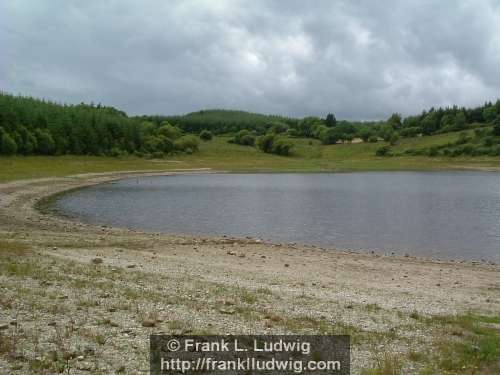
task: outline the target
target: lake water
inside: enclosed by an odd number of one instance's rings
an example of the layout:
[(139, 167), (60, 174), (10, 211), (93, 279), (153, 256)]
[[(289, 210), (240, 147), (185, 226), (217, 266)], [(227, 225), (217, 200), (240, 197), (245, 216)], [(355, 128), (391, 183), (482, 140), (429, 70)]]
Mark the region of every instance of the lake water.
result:
[(56, 209), (87, 222), (136, 229), (186, 234), (250, 236), (278, 242), (293, 242), (333, 247), (344, 249), (363, 250), (447, 259), (488, 260), (500, 262), (500, 174), (484, 172), (375, 172), (371, 173), (307, 174), (208, 174), (134, 178), (82, 189), (65, 195), (55, 203)]

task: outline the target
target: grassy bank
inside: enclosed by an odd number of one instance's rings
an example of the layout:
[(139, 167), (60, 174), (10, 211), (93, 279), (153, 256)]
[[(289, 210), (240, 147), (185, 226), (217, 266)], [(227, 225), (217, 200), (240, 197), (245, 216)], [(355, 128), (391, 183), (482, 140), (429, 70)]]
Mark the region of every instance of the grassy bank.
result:
[[(217, 137), (212, 140), (201, 144), (200, 151), (191, 155), (180, 155), (158, 160), (149, 160), (133, 157), (118, 158), (87, 156), (70, 156), (48, 157), (41, 156), (21, 157), (0, 157), (0, 181), (5, 181), (28, 178), (53, 177), (75, 174), (132, 170), (156, 170), (194, 168), (211, 168), (219, 170), (240, 171), (299, 171), (306, 172), (339, 171), (416, 170), (432, 170), (466, 168), (500, 168), (500, 157), (461, 157), (457, 158), (416, 156), (377, 157), (374, 152), (385, 143), (371, 143), (322, 145), (317, 140), (305, 139), (294, 139), (295, 147), (292, 156), (286, 157), (262, 153), (254, 148), (227, 143), (228, 137)], [(440, 135), (403, 139), (392, 149), (396, 153), (404, 153), (405, 150), (426, 148), (452, 142), (458, 138), (458, 133), (450, 133)]]

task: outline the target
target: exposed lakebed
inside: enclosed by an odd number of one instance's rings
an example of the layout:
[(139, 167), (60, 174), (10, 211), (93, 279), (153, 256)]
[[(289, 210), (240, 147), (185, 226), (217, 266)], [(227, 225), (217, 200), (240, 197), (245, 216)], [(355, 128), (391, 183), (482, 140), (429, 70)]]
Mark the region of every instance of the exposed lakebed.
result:
[(80, 189), (64, 195), (54, 203), (54, 208), (67, 215), (91, 223), (135, 229), (197, 235), (213, 235), (250, 236), (278, 242), (294, 242), (347, 249), (366, 250), (434, 258), (500, 261), (500, 174), (487, 172), (387, 172), (304, 174), (207, 174), (140, 177)]

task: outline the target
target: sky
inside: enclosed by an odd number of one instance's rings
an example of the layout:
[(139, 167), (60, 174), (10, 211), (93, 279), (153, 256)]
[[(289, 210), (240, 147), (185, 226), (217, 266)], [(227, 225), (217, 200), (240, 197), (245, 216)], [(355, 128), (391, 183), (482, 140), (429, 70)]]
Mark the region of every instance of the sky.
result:
[(180, 114), (210, 108), (235, 109), (297, 117), (313, 115), (322, 117), (332, 111), (338, 119), (365, 120), (388, 118), (395, 111), (409, 116), (431, 107), (451, 105), (475, 106), (500, 97), (500, 0), (386, 0), (382, 1), (210, 0), (184, 1), (160, 0), (1, 0), (0, 5), (0, 89), (11, 93), (29, 95), (67, 103), (91, 102), (114, 106), (132, 114)]

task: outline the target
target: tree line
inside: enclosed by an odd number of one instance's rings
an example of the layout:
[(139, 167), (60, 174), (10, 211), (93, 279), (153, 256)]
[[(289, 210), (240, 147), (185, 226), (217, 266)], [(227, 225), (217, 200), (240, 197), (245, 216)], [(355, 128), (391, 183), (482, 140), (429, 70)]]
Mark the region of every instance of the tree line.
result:
[(198, 137), (184, 133), (178, 128), (165, 121), (158, 124), (128, 117), (125, 112), (106, 106), (90, 104), (68, 105), (27, 97), (15, 96), (0, 92), (0, 153), (8, 155), (18, 154), (27, 155), (37, 154), (42, 155), (61, 155), (65, 154), (118, 156), (128, 154), (160, 156), (177, 152), (195, 152), (198, 148)]
[(422, 136), (464, 130), (500, 122), (500, 101), (486, 103), (482, 106), (469, 109), (461, 107), (432, 108), (417, 115), (404, 118), (398, 113), (392, 114), (387, 120), (368, 122), (338, 121), (332, 112), (325, 117), (306, 117), (301, 119), (231, 110), (204, 110), (180, 116), (142, 116), (130, 117), (124, 112), (112, 107), (90, 104), (67, 105), (23, 96), (16, 96), (0, 92), (0, 154), (51, 155), (76, 154), (117, 156), (129, 154), (158, 157), (179, 152), (192, 153), (198, 150), (199, 140), (210, 140), (213, 135), (232, 134), (231, 143), (256, 147), (264, 152), (288, 155), (292, 151), (294, 137), (316, 138), (324, 144), (344, 143), (359, 138), (366, 142), (376, 142), (383, 140), (393, 145), (402, 137)]

